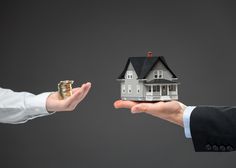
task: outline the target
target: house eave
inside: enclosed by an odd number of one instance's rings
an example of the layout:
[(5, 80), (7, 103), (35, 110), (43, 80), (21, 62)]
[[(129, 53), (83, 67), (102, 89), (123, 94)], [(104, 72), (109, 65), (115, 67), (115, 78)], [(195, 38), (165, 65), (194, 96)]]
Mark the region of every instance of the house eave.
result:
[(125, 79), (115, 79), (118, 81), (125, 81)]

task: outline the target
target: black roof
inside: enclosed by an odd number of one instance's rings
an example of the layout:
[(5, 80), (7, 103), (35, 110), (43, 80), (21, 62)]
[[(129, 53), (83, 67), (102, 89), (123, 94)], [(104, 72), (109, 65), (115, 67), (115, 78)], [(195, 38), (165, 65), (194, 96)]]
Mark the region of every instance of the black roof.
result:
[(161, 61), (163, 64), (169, 71), (172, 75), (173, 78), (177, 78), (177, 77), (173, 72), (168, 66), (163, 56), (154, 56), (150, 57), (129, 57), (125, 67), (123, 71), (118, 78), (119, 79), (124, 79), (124, 76), (130, 63), (132, 64), (136, 73), (138, 77), (138, 79), (144, 79), (156, 64), (159, 61)]
[(156, 83), (161, 84), (166, 84), (177, 83), (177, 82), (164, 79), (156, 79), (152, 80), (144, 83), (147, 84), (158, 84)]

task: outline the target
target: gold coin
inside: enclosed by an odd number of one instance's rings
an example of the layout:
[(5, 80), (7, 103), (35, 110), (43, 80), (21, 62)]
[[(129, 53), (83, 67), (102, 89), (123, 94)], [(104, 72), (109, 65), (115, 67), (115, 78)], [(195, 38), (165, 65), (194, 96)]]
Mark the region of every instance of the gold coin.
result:
[(72, 94), (72, 84), (75, 82), (72, 80), (63, 80), (65, 81), (60, 81), (58, 84), (58, 91), (62, 99), (64, 99), (71, 96)]

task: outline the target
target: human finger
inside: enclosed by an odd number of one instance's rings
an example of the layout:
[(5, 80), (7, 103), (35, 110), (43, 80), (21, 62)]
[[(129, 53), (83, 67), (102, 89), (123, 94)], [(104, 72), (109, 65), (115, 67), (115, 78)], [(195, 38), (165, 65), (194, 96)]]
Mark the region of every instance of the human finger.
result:
[(73, 91), (74, 92), (71, 96), (64, 100), (64, 105), (67, 110), (72, 110), (76, 107), (73, 107), (75, 103), (73, 102), (76, 102), (81, 99), (85, 90), (85, 84), (84, 84), (79, 88), (74, 88)]
[(138, 113), (145, 112), (150, 113), (158, 111), (161, 112), (163, 109), (164, 102), (159, 102), (157, 103), (141, 103), (136, 105), (131, 108), (131, 112), (134, 113)]
[(82, 97), (82, 100), (85, 98), (89, 91), (91, 87), (91, 83), (89, 82), (88, 81), (85, 85), (85, 90)]
[(91, 83), (86, 83), (86, 85), (85, 83), (83, 87), (84, 87), (82, 94), (76, 99), (75, 99), (71, 102), (71, 106), (75, 108), (86, 96), (88, 93), (91, 87)]
[(118, 100), (114, 102), (114, 107), (117, 108), (126, 108), (130, 109), (134, 106), (138, 104), (137, 102), (131, 101)]

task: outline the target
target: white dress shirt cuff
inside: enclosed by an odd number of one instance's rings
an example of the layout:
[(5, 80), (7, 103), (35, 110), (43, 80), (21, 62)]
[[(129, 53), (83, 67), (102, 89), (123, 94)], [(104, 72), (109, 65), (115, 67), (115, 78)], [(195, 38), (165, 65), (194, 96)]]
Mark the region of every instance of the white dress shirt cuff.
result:
[(42, 93), (38, 95), (26, 98), (25, 103), (26, 108), (27, 110), (27, 114), (32, 117), (29, 119), (37, 118), (35, 117), (45, 116), (50, 114), (52, 114), (48, 112), (46, 108), (46, 104), (47, 98), (51, 93), (52, 92), (44, 92), (46, 93)]
[(185, 110), (183, 116), (183, 118), (184, 130), (186, 138), (191, 138), (190, 123), (190, 117), (192, 112), (196, 106), (188, 106)]

